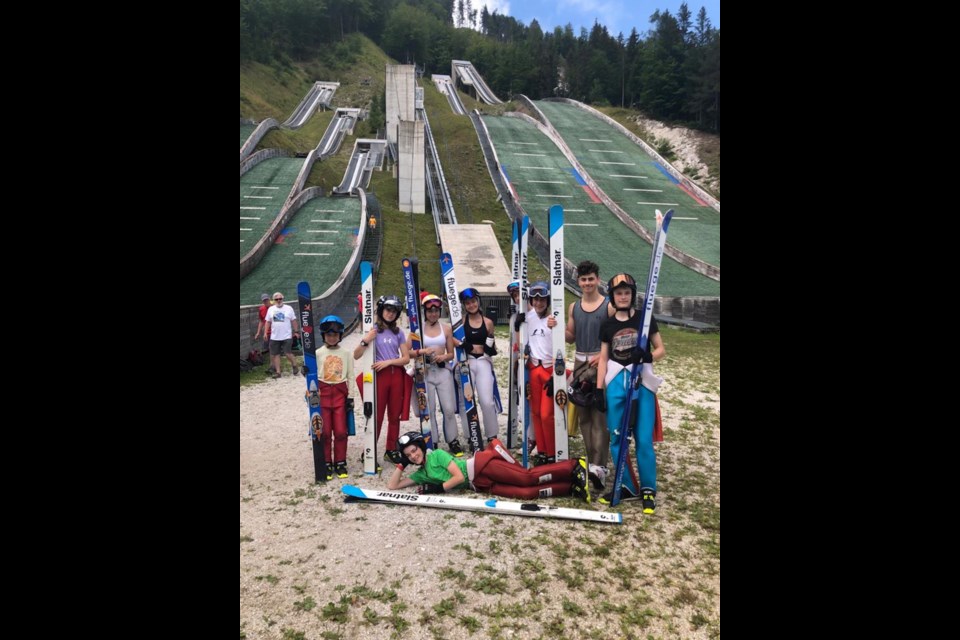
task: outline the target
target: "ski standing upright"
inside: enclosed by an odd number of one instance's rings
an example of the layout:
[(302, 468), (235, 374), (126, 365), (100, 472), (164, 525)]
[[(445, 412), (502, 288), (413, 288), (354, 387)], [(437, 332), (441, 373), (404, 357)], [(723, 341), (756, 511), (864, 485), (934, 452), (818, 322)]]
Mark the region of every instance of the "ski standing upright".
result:
[(564, 299), (564, 244), (563, 237), (564, 213), (562, 205), (552, 205), (548, 212), (548, 222), (550, 234), (551, 273), (550, 302), (552, 314), (557, 323), (551, 331), (554, 360), (553, 377), (554, 401), (556, 405), (554, 412), (555, 455), (558, 462), (569, 458), (568, 445), (567, 410), (567, 392), (565, 354), (565, 329), (566, 319)]
[(309, 424), (308, 433), (311, 438), (316, 482), (325, 482), (327, 473), (326, 459), (321, 442), (323, 423), (320, 401), (316, 360), (315, 326), (313, 320), (313, 313), (310, 284), (302, 280), (297, 286), (298, 301), (302, 340), (302, 345), (309, 411)]
[[(519, 346), (518, 350), (519, 366), (518, 376), (517, 419), (522, 447), (522, 463), (525, 468), (529, 468), (529, 437), (530, 421), (529, 404), (527, 400), (530, 394), (529, 376), (526, 366), (528, 354), (528, 329), (526, 323), (522, 323), (518, 336)], [(520, 299), (518, 313), (525, 316), (528, 309), (528, 270), (527, 253), (529, 233), (529, 216), (523, 216), (520, 220), (520, 238), (519, 242), (520, 262)]]
[[(654, 300), (668, 229), (674, 213), (672, 209), (667, 211), (655, 234), (643, 306), (638, 316), (640, 329), (635, 351), (641, 355), (646, 352), (648, 342), (651, 319), (653, 314)], [(626, 409), (623, 413), (618, 435), (620, 446), (616, 467), (611, 505), (615, 506), (620, 503), (622, 482), (627, 465), (630, 440), (635, 413), (635, 400), (638, 396), (643, 370), (649, 368), (645, 373), (649, 376), (653, 376), (652, 364), (633, 365), (626, 398)]]
[[(483, 450), (483, 440), (476, 403), (474, 396), (474, 386), (466, 354), (462, 346), (455, 348), (458, 365), (461, 396), (463, 400), (465, 415), (461, 417), (466, 421), (467, 433), (472, 452)], [(443, 253), (441, 257), (441, 270), (454, 338), (461, 343), (465, 341), (464, 319), (458, 294), (452, 257), (449, 253)]]
[[(376, 475), (377, 471), (376, 430), (376, 386), (373, 368), (375, 348), (367, 348), (360, 359), (363, 385), (363, 411), (365, 420), (363, 453), (362, 458), (365, 475)], [(362, 324), (364, 335), (374, 328), (373, 276), (372, 265), (365, 261), (360, 264), (362, 300)]]
[[(418, 262), (415, 258), (404, 258), (402, 262), (405, 296), (413, 350), (421, 350), (422, 342), (422, 331), (420, 325), (419, 289), (417, 280)], [(417, 414), (419, 418), (421, 431), (424, 435), (428, 447), (435, 448), (437, 439), (432, 434), (427, 398), (427, 390), (425, 378), (425, 361), (422, 355), (414, 359), (414, 384), (416, 392)]]
[[(513, 448), (515, 432), (517, 428), (518, 400), (518, 379), (522, 373), (517, 371), (518, 353), (516, 335), (514, 327), (518, 311), (518, 307), (511, 298), (509, 322), (510, 332), (509, 350), (508, 405), (507, 448)], [(520, 220), (514, 220), (512, 226), (512, 277), (514, 282), (520, 282), (520, 257), (519, 253), (520, 233)]]

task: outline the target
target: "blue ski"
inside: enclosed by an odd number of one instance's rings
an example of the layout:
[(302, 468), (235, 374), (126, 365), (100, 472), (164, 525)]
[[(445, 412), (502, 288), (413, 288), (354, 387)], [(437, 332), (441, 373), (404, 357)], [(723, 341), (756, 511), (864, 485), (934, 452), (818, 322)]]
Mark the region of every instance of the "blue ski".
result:
[[(664, 248), (670, 222), (674, 213), (671, 208), (665, 215), (655, 234), (651, 262), (642, 309), (639, 315), (639, 335), (635, 349), (641, 354), (646, 353), (649, 337), (649, 330), (653, 312), (655, 292), (657, 287)], [(620, 447), (615, 473), (613, 495), (610, 505), (615, 506), (620, 503), (622, 481), (627, 464), (630, 438), (633, 424), (634, 408), (634, 400), (637, 396), (641, 379), (641, 373), (645, 366), (633, 365), (631, 372), (630, 383), (627, 388), (626, 403), (618, 434)], [(639, 491), (640, 487), (634, 487)]]
[[(406, 303), (413, 349), (417, 350), (421, 349), (422, 341), (422, 332), (420, 328), (419, 297), (414, 269), (417, 263), (416, 259), (403, 258), (402, 265)], [(414, 384), (416, 393), (417, 415), (419, 416), (421, 432), (430, 448), (436, 448), (436, 442), (432, 436), (427, 398), (427, 391), (425, 379), (425, 367), (424, 356), (414, 358)]]
[(300, 315), (301, 336), (307, 392), (307, 400), (309, 408), (309, 425), (308, 432), (312, 442), (315, 477), (315, 482), (325, 482), (327, 473), (326, 451), (324, 453), (320, 439), (323, 429), (323, 423), (319, 393), (316, 359), (315, 325), (313, 319), (313, 312), (310, 286), (308, 282), (302, 281), (297, 284), (298, 303)]
[[(484, 450), (483, 442), (476, 403), (474, 397), (474, 386), (466, 355), (462, 346), (457, 346), (455, 350), (458, 363), (456, 368), (459, 372), (468, 439), (473, 452)], [(454, 338), (461, 343), (465, 341), (465, 334), (464, 321), (457, 289), (452, 256), (448, 253), (442, 253), (441, 258), (441, 268), (445, 294), (447, 298), (450, 317)]]

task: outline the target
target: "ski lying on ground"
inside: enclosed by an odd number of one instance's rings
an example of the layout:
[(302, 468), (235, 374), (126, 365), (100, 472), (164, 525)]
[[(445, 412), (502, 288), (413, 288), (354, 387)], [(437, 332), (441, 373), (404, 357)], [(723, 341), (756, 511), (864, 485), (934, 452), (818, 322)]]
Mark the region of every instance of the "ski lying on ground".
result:
[(323, 423), (320, 403), (316, 359), (316, 345), (310, 284), (304, 280), (297, 284), (298, 302), (300, 317), (301, 342), (303, 352), (306, 383), (308, 392), (309, 422), (308, 434), (311, 438), (313, 451), (313, 457), (316, 482), (325, 482), (327, 471), (326, 456), (323, 450), (320, 438), (323, 430)]
[(399, 504), (446, 509), (474, 511), (502, 515), (511, 515), (601, 522), (613, 524), (622, 524), (623, 514), (615, 512), (604, 512), (551, 506), (532, 503), (509, 502), (494, 497), (487, 500), (456, 497), (438, 494), (421, 494), (392, 491), (368, 490), (352, 485), (344, 485), (341, 489), (347, 497), (362, 501), (389, 504)]

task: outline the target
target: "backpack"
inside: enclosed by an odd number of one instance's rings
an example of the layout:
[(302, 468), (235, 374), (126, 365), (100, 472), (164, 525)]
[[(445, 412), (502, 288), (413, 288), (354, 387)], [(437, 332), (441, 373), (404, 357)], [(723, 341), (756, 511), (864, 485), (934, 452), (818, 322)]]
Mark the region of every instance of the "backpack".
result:
[(253, 365), (247, 360), (240, 358), (240, 372), (247, 372), (253, 370)]
[(261, 366), (264, 362), (263, 357), (259, 349), (254, 349), (249, 352), (247, 359), (251, 365), (256, 366)]

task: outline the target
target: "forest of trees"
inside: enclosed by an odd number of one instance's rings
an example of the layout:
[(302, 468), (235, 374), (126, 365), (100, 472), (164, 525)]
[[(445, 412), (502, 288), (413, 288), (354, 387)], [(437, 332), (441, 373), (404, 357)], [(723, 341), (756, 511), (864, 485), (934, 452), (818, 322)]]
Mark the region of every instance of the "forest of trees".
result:
[(570, 24), (545, 33), (535, 19), (528, 26), (511, 17), (474, 9), (470, 0), (240, 0), (240, 62), (257, 61), (266, 63), (286, 59), (304, 60), (328, 52), (349, 33), (363, 32), (395, 60), (421, 66), (425, 73), (450, 73), (451, 59), (470, 60), (502, 100), (522, 93), (534, 99), (560, 95), (592, 104), (634, 107), (658, 119), (678, 122), (720, 133), (720, 30), (712, 27), (703, 7), (695, 16), (684, 2), (674, 16), (668, 11), (655, 11), (649, 18), (650, 28), (643, 36), (634, 28), (629, 35), (611, 35), (605, 26), (597, 24), (576, 34)]

